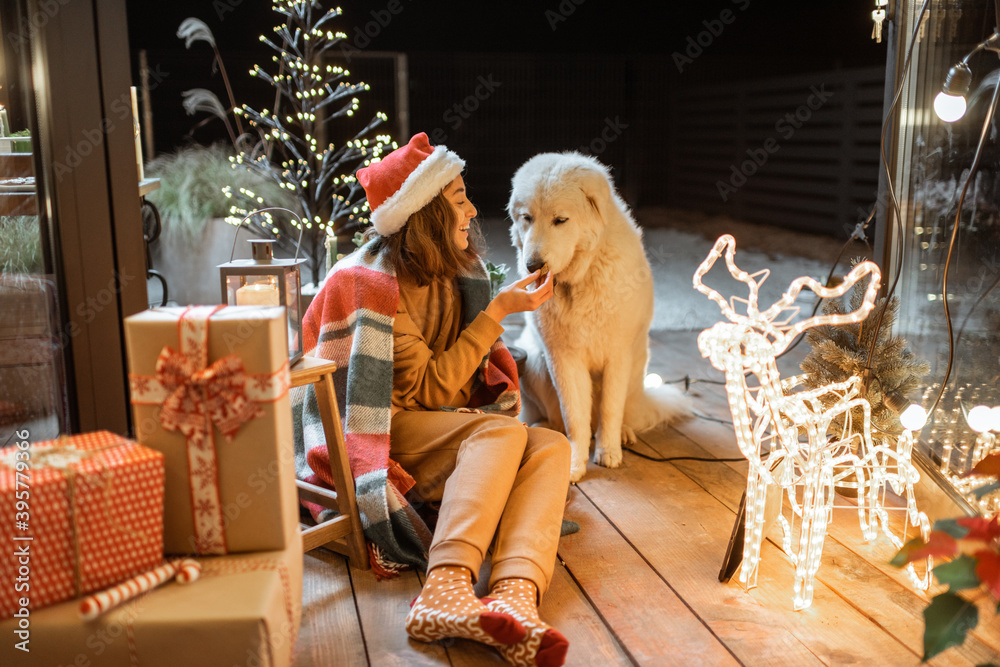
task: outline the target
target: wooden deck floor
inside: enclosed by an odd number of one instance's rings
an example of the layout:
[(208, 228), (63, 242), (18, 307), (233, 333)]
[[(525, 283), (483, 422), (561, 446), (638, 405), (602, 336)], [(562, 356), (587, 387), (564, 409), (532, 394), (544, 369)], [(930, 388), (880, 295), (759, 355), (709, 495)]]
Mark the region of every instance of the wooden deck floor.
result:
[[(813, 605), (802, 611), (792, 611), (793, 566), (780, 549), (780, 540), (765, 542), (757, 587), (746, 591), (735, 581), (719, 584), (718, 575), (745, 482), (746, 464), (692, 461), (655, 462), (627, 452), (621, 469), (609, 470), (591, 464), (587, 477), (573, 489), (565, 517), (581, 524), (579, 533), (562, 538), (553, 584), (540, 606), (543, 617), (570, 639), (567, 665), (919, 665), (927, 595), (915, 592), (901, 572), (886, 564), (896, 550), (884, 538), (865, 544), (854, 511), (836, 508), (825, 545)], [(373, 665), (504, 665), (494, 651), (470, 641), (425, 644), (408, 639), (402, 626), (410, 602), (418, 593), (423, 579), (413, 572), (394, 580), (377, 582), (371, 572), (348, 569), (344, 558), (320, 549), (305, 556), (304, 608), (297, 657), (298, 667)], [(636, 449), (651, 456), (739, 457), (731, 425), (698, 418), (648, 434)], [(694, 333), (669, 332), (653, 336), (651, 368), (666, 378), (722, 379), (697, 352)], [(975, 665), (1000, 661), (1000, 629), (985, 601), (979, 626), (962, 647), (949, 649), (930, 662), (935, 665)], [(691, 386), (699, 414), (723, 420), (731, 419), (722, 386), (697, 382)], [(785, 359), (788, 375), (796, 373), (797, 362)]]

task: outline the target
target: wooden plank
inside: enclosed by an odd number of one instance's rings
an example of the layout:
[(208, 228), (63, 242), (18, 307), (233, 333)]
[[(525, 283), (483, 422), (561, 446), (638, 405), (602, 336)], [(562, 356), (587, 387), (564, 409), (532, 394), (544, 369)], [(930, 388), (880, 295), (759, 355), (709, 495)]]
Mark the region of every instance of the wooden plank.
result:
[[(340, 515), (323, 523), (302, 528), (303, 551), (307, 552), (342, 538), (351, 532), (350, 518), (344, 515)], [(344, 545), (330, 545), (335, 551), (342, 552)]]
[[(923, 611), (928, 602), (927, 597), (911, 587), (905, 577), (890, 578), (884, 566), (896, 551), (884, 538), (866, 545), (857, 527), (856, 513), (846, 509), (836, 512), (827, 537), (824, 542), (822, 564), (817, 574), (817, 581), (826, 585), (857, 610), (890, 633), (917, 654), (922, 651)], [(746, 479), (745, 475), (725, 465), (678, 461), (676, 467), (735, 512)], [(971, 665), (999, 659), (1000, 655), (976, 637), (971, 637), (961, 648), (951, 650), (934, 664)], [(701, 456), (710, 454), (678, 433), (673, 436), (665, 429), (652, 434), (652, 442), (647, 442), (659, 456)], [(776, 528), (768, 538), (780, 544), (780, 532)], [(762, 560), (760, 568), (771, 568), (773, 563)]]
[[(867, 81), (884, 86), (885, 76), (885, 69), (881, 67), (866, 67), (847, 70), (834, 70), (797, 75), (755, 79), (738, 86), (768, 94), (781, 89), (805, 87), (821, 82), (826, 82), (831, 87), (837, 85), (846, 80)], [(737, 86), (729, 83), (705, 85), (694, 88), (687, 88), (678, 93), (678, 97), (701, 95), (731, 96)]]
[(29, 193), (0, 192), (0, 216), (30, 216), (37, 215), (37, 197), (33, 187)]
[[(771, 641), (729, 645), (729, 649), (745, 664), (802, 664), (864, 662), (877, 654), (888, 664), (915, 664), (918, 657), (877, 626), (821, 583), (817, 585), (813, 605), (803, 612), (793, 612), (791, 602), (793, 567), (770, 542), (763, 545), (763, 557), (769, 566), (760, 570), (757, 588), (744, 592), (736, 583), (720, 584), (717, 575), (736, 515), (675, 467), (629, 456), (625, 466), (618, 469), (593, 471), (578, 485), (683, 599), (712, 628), (721, 621), (731, 632), (733, 622), (754, 626), (754, 631), (742, 635), (776, 636), (783, 651), (771, 651)], [(791, 638), (798, 640), (798, 650), (783, 650), (795, 645)]]
[(319, 550), (304, 555), (302, 619), (295, 654), (295, 664), (299, 667), (324, 667), (330, 665), (368, 665), (361, 628), (354, 604), (351, 580), (346, 560), (342, 557), (325, 551)]
[(407, 667), (411, 666), (446, 665), (450, 664), (445, 648), (438, 643), (425, 643), (409, 639), (405, 630), (405, 619), (412, 601), (419, 593), (422, 585), (417, 573), (410, 571), (404, 572), (398, 577), (379, 581), (371, 572), (352, 570), (351, 575), (360, 622), (367, 650), (369, 664), (377, 667), (390, 666)]
[[(628, 657), (614, 635), (622, 629), (614, 625), (610, 629), (589, 601), (590, 590), (581, 590), (565, 567), (557, 563), (549, 590), (545, 595), (539, 608), (541, 617), (565, 636), (570, 644), (565, 664), (598, 667), (634, 664)], [(637, 621), (633, 614), (631, 623)]]
[[(559, 555), (602, 617), (614, 630), (619, 640), (637, 663), (650, 665), (737, 664), (735, 658), (706, 625), (599, 512), (583, 493), (574, 493), (566, 514), (568, 519), (578, 522), (581, 528), (578, 533), (563, 537), (560, 543)], [(643, 616), (643, 623), (635, 623), (637, 610), (656, 610)], [(588, 648), (587, 652), (579, 651), (580, 656), (596, 653)]]
[(337, 368), (336, 363), (332, 361), (315, 357), (308, 356), (304, 356), (297, 361), (292, 367), (290, 371), (291, 381), (291, 387), (297, 387), (318, 382), (325, 375), (335, 372)]

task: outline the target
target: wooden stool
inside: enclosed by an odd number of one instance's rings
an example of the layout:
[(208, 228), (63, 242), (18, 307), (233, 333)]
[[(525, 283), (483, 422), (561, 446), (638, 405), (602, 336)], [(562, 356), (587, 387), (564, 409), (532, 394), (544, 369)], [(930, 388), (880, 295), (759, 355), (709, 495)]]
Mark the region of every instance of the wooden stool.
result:
[(355, 495), (355, 486), (349, 465), (333, 381), (333, 374), (337, 367), (336, 363), (313, 357), (302, 357), (291, 369), (291, 386), (296, 387), (313, 384), (326, 438), (331, 468), (331, 473), (336, 492), (297, 479), (299, 498), (338, 511), (339, 515), (334, 518), (313, 526), (302, 524), (303, 545), (306, 552), (319, 547), (325, 547), (348, 557), (351, 565), (360, 569), (369, 569), (370, 565)]

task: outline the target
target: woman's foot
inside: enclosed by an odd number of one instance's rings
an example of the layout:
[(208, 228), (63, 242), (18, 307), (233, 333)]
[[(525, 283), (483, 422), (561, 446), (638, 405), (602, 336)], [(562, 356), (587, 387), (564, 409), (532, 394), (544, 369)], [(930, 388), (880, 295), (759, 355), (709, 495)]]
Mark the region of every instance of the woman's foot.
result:
[(446, 638), (461, 638), (475, 640), (499, 649), (526, 639), (526, 628), (509, 613), (489, 609), (474, 594), (471, 582), (471, 572), (466, 568), (447, 566), (439, 566), (429, 571), (420, 595), (413, 602), (405, 624), (408, 636), (420, 641), (431, 642)]
[(483, 598), (489, 610), (512, 616), (518, 620), (527, 631), (527, 636), (521, 641), (513, 645), (496, 647), (509, 663), (522, 667), (558, 667), (564, 664), (569, 643), (563, 635), (540, 619), (537, 608), (537, 587), (530, 580), (514, 578), (500, 580), (493, 588), (488, 598)]

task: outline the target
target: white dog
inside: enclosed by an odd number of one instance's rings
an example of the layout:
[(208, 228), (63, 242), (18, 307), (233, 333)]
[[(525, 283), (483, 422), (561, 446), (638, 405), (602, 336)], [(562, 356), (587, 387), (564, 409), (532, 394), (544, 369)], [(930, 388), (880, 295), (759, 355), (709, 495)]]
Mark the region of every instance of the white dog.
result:
[(526, 313), (526, 327), (515, 344), (527, 350), (526, 370), (521, 380), (523, 422), (544, 425), (565, 432), (572, 445), (571, 481), (579, 481), (585, 474), (592, 432), (596, 426), (595, 463), (616, 468), (622, 461), (622, 443), (634, 443), (635, 433), (690, 413), (689, 401), (682, 392), (665, 385), (655, 390), (643, 388), (648, 358), (648, 333), (654, 308), (652, 272), (643, 248), (641, 232), (612, 183), (608, 168), (595, 159), (575, 152), (537, 154), (520, 167), (514, 175), (508, 213), (512, 221), (511, 238), (516, 249), (519, 271), (523, 277), (546, 265), (555, 277), (555, 295), (535, 312)]

